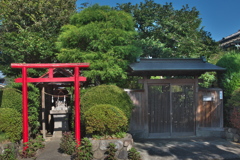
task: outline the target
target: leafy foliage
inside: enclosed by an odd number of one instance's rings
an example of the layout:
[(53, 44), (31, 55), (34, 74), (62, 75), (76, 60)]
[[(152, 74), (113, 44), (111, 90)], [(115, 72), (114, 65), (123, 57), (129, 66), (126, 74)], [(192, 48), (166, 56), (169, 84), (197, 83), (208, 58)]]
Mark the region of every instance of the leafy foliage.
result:
[(216, 73), (214, 72), (207, 72), (203, 74), (198, 78), (203, 79), (203, 83), (198, 84), (202, 87), (207, 88), (211, 87), (215, 84), (216, 84), (217, 79), (216, 78)]
[(232, 107), (230, 108), (236, 107), (240, 108), (240, 88), (239, 88), (235, 90), (234, 91), (231, 96), (231, 97), (228, 101), (227, 106)]
[(157, 40), (153, 35), (152, 37), (148, 37), (146, 38), (140, 39), (137, 41), (138, 45), (142, 48), (144, 54), (141, 56), (144, 56), (146, 58), (152, 57), (154, 58), (158, 58), (167, 57), (173, 52), (171, 48), (166, 47), (166, 44), (161, 42), (158, 38)]
[(117, 157), (116, 159), (115, 155), (117, 151), (116, 147), (115, 149), (116, 145), (113, 143), (109, 143), (108, 149), (107, 150), (107, 154), (108, 154), (106, 158), (104, 159), (107, 160), (117, 160)]
[(5, 133), (1, 131), (0, 132), (0, 143), (4, 142), (2, 141), (7, 141), (7, 138)]
[[(201, 18), (199, 18), (199, 12), (195, 7), (191, 8), (187, 5), (182, 7), (180, 10), (176, 10), (173, 8), (172, 3), (167, 3), (163, 5), (156, 3), (152, 0), (146, 0), (138, 4), (132, 5), (129, 1), (129, 3), (118, 4), (116, 8), (118, 10), (123, 10), (127, 12), (132, 14), (136, 22), (135, 27), (139, 33), (139, 40), (146, 39), (151, 39), (155, 41), (160, 41), (166, 50), (164, 51), (162, 47), (158, 48), (158, 53), (156, 51), (149, 55), (154, 58), (179, 57), (199, 57), (200, 55), (204, 55), (207, 57), (213, 53), (217, 53), (218, 49), (217, 43), (213, 41), (209, 32), (204, 31), (204, 29), (200, 27), (201, 25)], [(145, 49), (144, 56), (148, 56), (149, 52)]]
[(63, 137), (61, 139), (60, 146), (60, 150), (64, 153), (71, 155), (73, 155), (73, 159), (76, 160), (91, 160), (93, 156), (92, 148), (92, 144), (90, 142), (88, 138), (83, 138), (81, 141), (81, 145), (77, 147), (76, 147), (77, 145), (75, 141), (75, 139), (72, 133), (70, 132), (65, 132), (64, 134), (63, 132)]
[(100, 86), (93, 87), (85, 92), (85, 93), (82, 97), (81, 101), (82, 107), (81, 107), (83, 115), (84, 115), (87, 110), (96, 105), (103, 104), (109, 104), (117, 107), (123, 111), (128, 118), (130, 118), (133, 105), (131, 100), (127, 93), (125, 92), (120, 88), (114, 85), (98, 85)]
[(81, 141), (81, 146), (76, 148), (76, 152), (75, 155), (74, 160), (92, 160), (93, 156), (92, 145), (89, 139), (87, 138), (83, 138)]
[(127, 118), (123, 112), (121, 110), (114, 106), (107, 104), (100, 104), (102, 105), (97, 105), (92, 107), (85, 113), (85, 117), (86, 131), (88, 134), (94, 134), (102, 136), (112, 135), (116, 133), (121, 131), (125, 131), (127, 128), (128, 123)]
[(234, 108), (233, 109), (231, 113), (230, 120), (232, 126), (237, 129), (240, 129), (240, 108), (238, 107), (237, 109), (236, 107)]
[(45, 147), (44, 140), (41, 135), (39, 135), (34, 139), (31, 138), (25, 145), (24, 143), (24, 146), (28, 146), (26, 150), (21, 150), (20, 152), (20, 156), (23, 158), (30, 158), (36, 156), (37, 151), (44, 148)]
[(71, 155), (73, 154), (75, 150), (76, 144), (73, 134), (70, 132), (65, 132), (64, 134), (63, 132), (63, 137), (61, 138), (60, 149), (61, 151), (67, 154)]
[(58, 60), (61, 62), (88, 62), (91, 64), (88, 70), (83, 71), (84, 76), (88, 77), (89, 83), (100, 84), (119, 83), (128, 77), (125, 71), (129, 62), (133, 61), (140, 53), (141, 55), (141, 50), (135, 44), (134, 39), (137, 33), (134, 29), (134, 23), (131, 15), (125, 12), (121, 11), (117, 11), (112, 9), (108, 6), (100, 6), (96, 4), (87, 8), (83, 10), (79, 13), (74, 14), (71, 18), (70, 25), (66, 25), (62, 27), (62, 31), (58, 39), (57, 45), (60, 52), (58, 55)]
[[(75, 8), (76, 0), (41, 0), (37, 1), (19, 0), (18, 1), (12, 0), (0, 0), (0, 19), (2, 24), (0, 38), (1, 44), (0, 42), (1, 58), (1, 69), (5, 75), (10, 76), (14, 76), (20, 73), (20, 70), (12, 70), (10, 67), (10, 63), (47, 63), (56, 62), (55, 54), (56, 50), (54, 44), (59, 33), (61, 26), (69, 22), (69, 17), (75, 12)], [(33, 77), (38, 76), (42, 74), (42, 72), (37, 72), (34, 70), (30, 70), (29, 76)]]
[(20, 91), (16, 89), (12, 88), (5, 88), (1, 90), (0, 91), (0, 108), (11, 108), (17, 110), (20, 114), (22, 110), (22, 96)]
[[(40, 103), (39, 99), (40, 97), (39, 93), (39, 89), (34, 85), (30, 83), (28, 85), (28, 110), (29, 126), (31, 130), (30, 131), (32, 132), (30, 132), (33, 137), (39, 132), (40, 123), (38, 117), (39, 119), (39, 109)], [(12, 87), (15, 89), (18, 89), (20, 92), (22, 89), (22, 85), (18, 83), (12, 83), (11, 86)], [(22, 104), (21, 102), (17, 105), (22, 106)], [(8, 102), (9, 100), (10, 97), (8, 97)]]
[(15, 151), (16, 149), (15, 145), (9, 145), (11, 144), (7, 145), (8, 146), (4, 149), (4, 153), (2, 154), (0, 154), (0, 160), (17, 160), (17, 155)]
[(239, 88), (235, 90), (234, 91), (231, 96), (231, 97), (228, 101), (226, 106), (227, 108), (227, 110), (225, 114), (225, 118), (227, 119), (231, 126), (235, 128), (240, 129), (240, 88)]
[[(8, 32), (0, 36), (0, 40), (4, 41), (5, 43), (0, 44), (1, 50), (2, 50), (1, 57), (1, 65), (2, 65), (1, 69), (4, 74), (8, 76), (15, 76), (19, 74), (20, 74), (21, 70), (17, 69), (14, 69), (10, 68), (10, 63), (47, 63), (54, 62), (55, 58), (54, 49), (52, 44), (54, 44), (55, 40), (56, 39), (44, 37), (41, 33), (26, 31), (28, 30), (21, 30), (17, 33), (18, 32)], [(38, 77), (43, 74), (46, 70), (42, 70), (28, 69), (28, 75), (31, 77)]]
[(139, 152), (133, 147), (128, 151), (128, 159), (131, 160), (141, 160), (141, 157)]
[(21, 114), (16, 110), (12, 108), (0, 108), (0, 131), (2, 131), (6, 133), (6, 135), (10, 141), (19, 141), (21, 139), (22, 127), (22, 121)]
[(228, 100), (233, 92), (235, 90), (240, 87), (240, 54), (235, 54), (232, 52), (228, 52), (230, 53), (227, 53), (215, 64), (221, 67), (226, 68), (226, 72), (220, 75), (218, 75), (219, 85), (221, 87), (224, 89), (224, 94), (225, 100)]

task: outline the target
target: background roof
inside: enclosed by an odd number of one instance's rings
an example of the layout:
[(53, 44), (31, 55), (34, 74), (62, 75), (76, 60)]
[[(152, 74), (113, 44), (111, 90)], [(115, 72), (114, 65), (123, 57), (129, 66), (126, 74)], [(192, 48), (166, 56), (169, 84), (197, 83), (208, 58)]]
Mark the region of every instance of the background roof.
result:
[(200, 58), (196, 59), (197, 58), (189, 59), (184, 59), (168, 58), (166, 59), (140, 59), (140, 61), (133, 63), (129, 65), (128, 75), (135, 76), (193, 76), (197, 75), (199, 76), (204, 73), (208, 71), (212, 71), (221, 72), (225, 70), (227, 70), (226, 69), (209, 63), (204, 60), (204, 58)]

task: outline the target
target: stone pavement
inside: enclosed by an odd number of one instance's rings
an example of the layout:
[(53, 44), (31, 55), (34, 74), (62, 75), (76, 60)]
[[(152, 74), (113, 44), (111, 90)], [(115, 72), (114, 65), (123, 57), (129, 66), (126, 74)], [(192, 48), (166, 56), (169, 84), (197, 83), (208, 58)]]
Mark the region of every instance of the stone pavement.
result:
[(60, 144), (60, 140), (53, 140), (46, 142), (46, 146), (44, 150), (41, 152), (39, 156), (37, 156), (36, 160), (70, 160), (71, 158), (71, 156), (66, 154), (60, 153), (59, 150)]
[[(179, 138), (177, 139), (152, 139), (138, 140), (134, 140), (134, 146), (140, 153), (143, 160), (240, 160), (240, 144), (235, 143), (219, 138)], [(71, 160), (71, 156), (63, 154), (58, 151), (60, 142), (60, 140), (52, 140), (46, 142), (46, 146), (44, 150), (40, 152), (36, 159), (37, 160)], [(33, 160), (34, 158), (30, 159), (22, 159), (25, 160)]]
[(240, 160), (240, 144), (234, 143), (221, 138), (186, 138), (182, 139), (178, 138), (179, 139), (163, 139), (141, 140), (135, 140), (134, 144), (136, 149), (141, 153), (142, 160)]
[(50, 140), (46, 141), (46, 144), (44, 149), (38, 153), (36, 157), (35, 158), (21, 159), (19, 160), (71, 160), (71, 156), (66, 154), (64, 154), (60, 152), (59, 151), (60, 143), (60, 139), (53, 139), (55, 140)]

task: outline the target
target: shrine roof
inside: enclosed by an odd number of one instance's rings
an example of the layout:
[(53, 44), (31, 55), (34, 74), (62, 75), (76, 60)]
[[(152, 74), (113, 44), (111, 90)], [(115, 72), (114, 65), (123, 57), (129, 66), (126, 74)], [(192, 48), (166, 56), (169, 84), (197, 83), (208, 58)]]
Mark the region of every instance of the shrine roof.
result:
[[(59, 76), (64, 77), (72, 77), (73, 75), (71, 72), (63, 68), (54, 68), (53, 71), (54, 76), (57, 77), (61, 77)], [(41, 78), (45, 78), (49, 77), (49, 71), (46, 72), (46, 73), (39, 77)]]
[(202, 58), (186, 58), (182, 59), (178, 58), (172, 58), (152, 59), (141, 59), (137, 62), (133, 63), (129, 65), (128, 75), (133, 76), (199, 76), (204, 73), (209, 71), (213, 71), (220, 72), (224, 71), (227, 69), (212, 64), (207, 62), (204, 57), (200, 57)]

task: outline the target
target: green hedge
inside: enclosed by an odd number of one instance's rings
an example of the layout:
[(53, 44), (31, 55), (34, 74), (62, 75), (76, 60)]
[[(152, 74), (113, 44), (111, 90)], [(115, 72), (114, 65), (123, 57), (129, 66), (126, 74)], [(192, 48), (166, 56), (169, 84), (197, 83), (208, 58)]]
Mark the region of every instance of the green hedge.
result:
[[(38, 88), (33, 84), (29, 83), (28, 86), (28, 114), (29, 122), (30, 132), (31, 136), (34, 136), (38, 134), (40, 125), (39, 116), (39, 111), (41, 107), (40, 102), (40, 92)], [(19, 90), (20, 94), (23, 86), (19, 83), (13, 83), (11, 87), (15, 89)], [(20, 103), (20, 106), (22, 106), (22, 103)]]
[(6, 133), (6, 135), (10, 141), (17, 141), (21, 139), (22, 131), (22, 121), (21, 114), (16, 110), (12, 108), (0, 108), (0, 131), (2, 131)]
[(5, 88), (1, 90), (0, 91), (0, 108), (12, 108), (18, 111), (19, 112), (21, 112), (22, 108), (22, 96), (20, 91), (16, 89), (12, 88)]
[(85, 117), (86, 133), (91, 134), (102, 136), (111, 135), (113, 135), (119, 132), (123, 132), (126, 131), (128, 123), (128, 120), (124, 113), (121, 110), (114, 106), (107, 104), (103, 104), (101, 105), (97, 105), (92, 107), (85, 113)]
[(126, 92), (125, 92), (120, 88), (114, 85), (98, 85), (100, 86), (93, 87), (87, 91), (86, 92), (82, 97), (81, 102), (81, 110), (83, 114), (83, 116), (85, 112), (92, 107), (96, 105), (103, 104), (109, 104), (117, 107), (123, 111), (129, 120), (133, 106), (132, 102), (130, 98)]
[(227, 54), (222, 57), (217, 63), (216, 65), (222, 67), (226, 68), (226, 72), (220, 75), (218, 75), (219, 86), (224, 89), (224, 94), (225, 100), (228, 100), (233, 92), (235, 90), (240, 87), (240, 54), (234, 53), (231, 54), (231, 51), (230, 54)]
[(240, 109), (240, 88), (239, 88), (235, 90), (234, 91), (231, 96), (231, 97), (228, 101), (227, 105), (230, 109), (231, 108), (235, 107)]
[(225, 116), (224, 116), (226, 123), (225, 121), (225, 125), (239, 129), (240, 129), (240, 120), (239, 122), (240, 118), (240, 88), (239, 88), (235, 90), (234, 91), (231, 96), (231, 97), (228, 101), (225, 108)]

